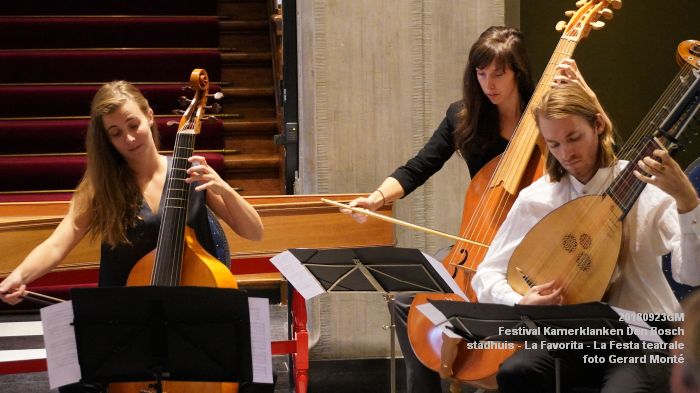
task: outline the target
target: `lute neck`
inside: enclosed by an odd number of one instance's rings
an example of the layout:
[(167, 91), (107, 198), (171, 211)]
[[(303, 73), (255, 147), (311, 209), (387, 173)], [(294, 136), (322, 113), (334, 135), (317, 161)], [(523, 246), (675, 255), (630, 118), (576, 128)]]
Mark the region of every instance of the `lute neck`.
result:
[(605, 193), (615, 201), (622, 211), (620, 219), (624, 219), (647, 184), (636, 178), (633, 172), (637, 170), (643, 173), (636, 163), (646, 157), (654, 157), (653, 151), (657, 149), (664, 149), (674, 154), (678, 146), (677, 140), (692, 121), (697, 118), (698, 111), (700, 107), (700, 78), (692, 68), (686, 65), (681, 70), (676, 76), (634, 133), (630, 141), (623, 150), (621, 155), (630, 161)]

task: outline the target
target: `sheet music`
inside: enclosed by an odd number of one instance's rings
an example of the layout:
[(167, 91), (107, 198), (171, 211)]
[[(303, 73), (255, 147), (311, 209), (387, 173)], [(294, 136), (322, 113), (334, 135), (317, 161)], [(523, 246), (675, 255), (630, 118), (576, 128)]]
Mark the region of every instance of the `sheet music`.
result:
[(464, 300), (469, 301), (465, 294), (447, 271), (442, 263), (438, 261), (428, 254), (422, 252), (423, 256), (429, 261), (435, 270), (448, 285), (453, 292), (463, 298)]
[(269, 307), (267, 298), (260, 298), (248, 297), (250, 321), (251, 343), (251, 352), (253, 365), (253, 382), (258, 383), (266, 383), (273, 384), (273, 379), (271, 345), (270, 320)]
[(435, 326), (439, 327), (444, 334), (451, 338), (461, 339), (462, 337), (457, 334), (452, 330), (447, 328), (448, 327), (452, 328), (454, 326), (447, 319), (444, 314), (437, 309), (434, 305), (428, 302), (415, 307), (428, 318)]
[(9, 362), (29, 360), (42, 359), (46, 359), (46, 353), (45, 349), (41, 348), (42, 349), (34, 349), (12, 350), (0, 350), (0, 364), (4, 362)]
[(72, 302), (68, 301), (45, 307), (40, 310), (44, 335), (44, 341), (46, 349), (49, 383), (51, 389), (55, 389), (61, 386), (77, 382), (81, 379), (81, 373), (78, 360), (76, 340), (74, 328), (71, 324), (74, 318), (73, 313)]
[(308, 300), (325, 292), (324, 288), (320, 285), (316, 279), (291, 252), (285, 251), (271, 258), (271, 262), (302, 296), (304, 299)]

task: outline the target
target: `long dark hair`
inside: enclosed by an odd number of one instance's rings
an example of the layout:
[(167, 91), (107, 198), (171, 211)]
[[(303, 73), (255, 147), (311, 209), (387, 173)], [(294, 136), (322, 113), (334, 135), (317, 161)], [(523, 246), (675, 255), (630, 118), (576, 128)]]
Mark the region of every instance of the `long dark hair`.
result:
[(476, 73), (476, 68), (485, 68), (494, 62), (499, 67), (507, 67), (515, 72), (521, 104), (521, 112), (524, 110), (534, 90), (531, 74), (529, 61), (525, 48), (523, 34), (517, 29), (500, 26), (492, 26), (483, 32), (471, 48), (463, 79), (463, 107), (459, 114), (460, 121), (454, 133), (454, 141), (456, 150), (463, 156), (479, 155), (500, 138), (500, 122), (497, 107), (491, 103), (480, 87)]

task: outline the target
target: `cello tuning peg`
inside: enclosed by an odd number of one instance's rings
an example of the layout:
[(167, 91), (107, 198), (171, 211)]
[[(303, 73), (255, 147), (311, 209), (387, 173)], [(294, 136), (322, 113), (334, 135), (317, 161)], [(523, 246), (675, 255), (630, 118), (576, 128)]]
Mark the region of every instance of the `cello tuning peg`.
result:
[(556, 24), (555, 28), (556, 30), (561, 32), (562, 31), (566, 28), (567, 23), (564, 21), (560, 21)]
[(219, 113), (221, 109), (221, 105), (220, 105), (217, 103), (212, 103), (214, 104), (204, 107), (208, 110), (213, 113)]
[(218, 93), (208, 95), (208, 97), (212, 98), (216, 100), (219, 100), (223, 98), (224, 96), (225, 95), (221, 92), (216, 92)]
[(183, 110), (173, 110), (172, 113), (180, 116), (184, 115), (185, 111)]
[(180, 96), (178, 99), (178, 103), (182, 106), (185, 107), (189, 105), (192, 101), (192, 100), (184, 96)]
[(588, 2), (588, 0), (580, 0), (575, 3), (575, 4), (577, 8), (581, 8), (582, 6)]
[(595, 30), (599, 30), (603, 28), (605, 26), (605, 22), (600, 21), (596, 21), (591, 23), (590, 22), (591, 27)]
[(575, 11), (571, 10), (569, 10), (564, 12), (564, 15), (568, 17), (572, 17), (575, 13)]
[(622, 1), (620, 0), (612, 0), (611, 3), (613, 9), (618, 10), (622, 7)]
[(216, 117), (212, 116), (204, 116), (203, 118), (202, 116), (202, 121), (207, 121), (216, 120)]
[(609, 20), (613, 18), (613, 11), (608, 8), (602, 9), (604, 10), (599, 11), (599, 15), (603, 17), (604, 19)]
[(166, 126), (169, 127), (177, 126), (179, 123), (176, 121), (172, 120), (167, 122), (166, 121)]

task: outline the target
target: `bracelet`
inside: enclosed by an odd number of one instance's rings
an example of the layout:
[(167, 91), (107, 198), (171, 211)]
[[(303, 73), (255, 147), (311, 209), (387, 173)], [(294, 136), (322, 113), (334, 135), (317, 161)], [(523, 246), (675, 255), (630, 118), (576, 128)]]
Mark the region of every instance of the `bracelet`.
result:
[(381, 193), (380, 194), (382, 198), (382, 204), (377, 208), (379, 208), (385, 205), (386, 201), (385, 195), (383, 193), (380, 189), (378, 189), (374, 191), (379, 193)]

